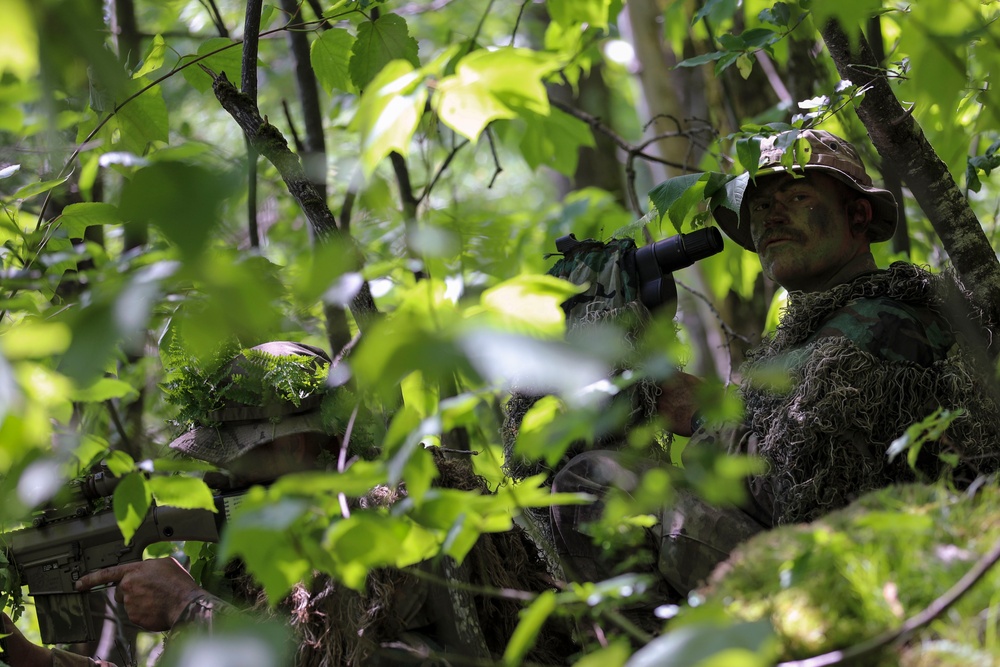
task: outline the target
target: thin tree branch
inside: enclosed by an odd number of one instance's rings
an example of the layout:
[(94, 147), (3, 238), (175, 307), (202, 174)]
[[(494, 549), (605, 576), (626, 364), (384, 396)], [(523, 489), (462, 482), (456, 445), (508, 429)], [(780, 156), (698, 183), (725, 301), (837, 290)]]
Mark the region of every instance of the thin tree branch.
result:
[(221, 36), (228, 38), (229, 36), (229, 32), (223, 20), (220, 12), (214, 0), (201, 0), (202, 5), (208, 10), (214, 25)]
[[(340, 229), (324, 198), (306, 175), (299, 157), (292, 152), (280, 131), (261, 116), (253, 101), (236, 89), (223, 73), (216, 74), (210, 68), (200, 65), (213, 79), (213, 90), (222, 107), (229, 113), (248, 137), (257, 151), (275, 166), (285, 183), (288, 190), (303, 211), (315, 238), (321, 244), (338, 240), (352, 245), (352, 239)], [(360, 329), (364, 330), (378, 313), (368, 282), (364, 281), (360, 290), (352, 299), (351, 311)], [(350, 340), (349, 331), (338, 326), (338, 335), (331, 334), (331, 343)]]
[(914, 632), (930, 623), (946, 611), (977, 583), (1000, 559), (1000, 541), (998, 541), (959, 581), (922, 611), (904, 622), (899, 628), (885, 632), (867, 641), (847, 649), (827, 653), (807, 659), (780, 663), (775, 667), (823, 667), (851, 663), (855, 664), (858, 659), (873, 653), (891, 644), (905, 639)]
[[(257, 66), (262, 0), (247, 0), (244, 28), (241, 85), (242, 92), (257, 105)], [(245, 134), (244, 139), (247, 151), (247, 179), (248, 183), (247, 214), (248, 231), (250, 246), (257, 249), (260, 245), (260, 238), (257, 212), (258, 154)]]
[(448, 155), (439, 167), (431, 180), (417, 199), (418, 204), (424, 200), (428, 196), (435, 185), (446, 169), (453, 160), (459, 151), (470, 143), (468, 140), (465, 140), (452, 148)]

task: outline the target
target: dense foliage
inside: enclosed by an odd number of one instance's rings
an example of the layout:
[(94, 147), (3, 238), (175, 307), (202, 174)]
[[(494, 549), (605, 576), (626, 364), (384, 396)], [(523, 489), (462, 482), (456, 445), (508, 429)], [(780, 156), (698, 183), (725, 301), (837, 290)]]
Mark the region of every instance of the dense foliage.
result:
[[(591, 440), (620, 426), (622, 415), (602, 410), (603, 398), (642, 378), (661, 379), (681, 364), (724, 385), (747, 347), (774, 320), (783, 295), (762, 278), (756, 258), (735, 246), (683, 272), (677, 323), (662, 315), (638, 342), (599, 328), (568, 344), (561, 304), (576, 288), (544, 275), (557, 236), (660, 238), (707, 224), (705, 198), (725, 198), (756, 161), (756, 137), (780, 127), (819, 126), (858, 142), (874, 175), (896, 190), (908, 216), (901, 235), (876, 250), (880, 265), (901, 257), (939, 268), (974, 244), (995, 241), (1000, 108), (990, 74), (1000, 70), (998, 3), (973, 0), (798, 2), (711, 0), (700, 3), (604, 0), (432, 2), (179, 0), (6, 0), (0, 9), (0, 517), (14, 523), (100, 459), (122, 477), (114, 502), (127, 534), (152, 502), (205, 507), (211, 499), (164, 451), (177, 426), (207, 408), (205, 393), (179, 414), (161, 390), (199, 392), (177, 374), (186, 363), (210, 379), (222, 346), (290, 338), (327, 348), (338, 361), (331, 381), (336, 423), (355, 429), (352, 445), (368, 461), (334, 473), (299, 476), (256, 493), (230, 530), (224, 551), (240, 555), (274, 600), (317, 570), (360, 588), (371, 568), (409, 565), (444, 553), (461, 561), (480, 534), (508, 530), (523, 509), (553, 502), (541, 476), (512, 485), (501, 472), (501, 405), (511, 389), (549, 394), (522, 431), (521, 454), (556, 461), (573, 440)], [(976, 224), (935, 214), (867, 142), (914, 122), (932, 147), (908, 162), (939, 157)], [(613, 628), (620, 606), (641, 587), (612, 585), (546, 593), (530, 604), (503, 660), (517, 665), (547, 617), (563, 613)], [(823, 47), (829, 19), (837, 19), (854, 48), (863, 34), (905, 112), (892, 117), (856, 113), (876, 88), (846, 80)], [(749, 625), (694, 635), (706, 658), (716, 650), (747, 666), (771, 659), (766, 626)], [(434, 487), (433, 446), (464, 451), (495, 494)], [(671, 475), (656, 469), (632, 502), (614, 501), (607, 533), (639, 523), (669, 491)], [(360, 495), (375, 485), (404, 483), (409, 496), (399, 511), (343, 513), (332, 492)], [(688, 477), (701, 492), (723, 500), (744, 467), (699, 458), (688, 462)], [(969, 287), (991, 296), (996, 255), (957, 264)], [(612, 639), (583, 661), (624, 665), (634, 646)], [(970, 651), (995, 651), (995, 600), (985, 600), (986, 640), (968, 639)], [(896, 621), (894, 601), (885, 597), (864, 621)], [(778, 593), (739, 612), (756, 620), (781, 601)], [(638, 449), (661, 439), (654, 424), (631, 434)], [(632, 375), (604, 381), (625, 357), (639, 360)], [(858, 581), (858, 604), (872, 606), (873, 578)], [(727, 400), (708, 407), (709, 417), (738, 414), (739, 406)], [(852, 627), (835, 637), (847, 645), (872, 628)], [(933, 585), (923, 584), (906, 611), (933, 597)], [(877, 533), (895, 520), (879, 515), (862, 526)], [(927, 524), (922, 517), (894, 526), (895, 534)], [(818, 643), (794, 647), (797, 654), (831, 647)]]

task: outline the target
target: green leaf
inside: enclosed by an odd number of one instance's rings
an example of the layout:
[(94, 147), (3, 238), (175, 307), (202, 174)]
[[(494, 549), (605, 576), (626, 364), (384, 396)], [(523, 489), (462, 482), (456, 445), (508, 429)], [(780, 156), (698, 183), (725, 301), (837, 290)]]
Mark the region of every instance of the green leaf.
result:
[(602, 30), (607, 29), (611, 4), (611, 0), (547, 0), (547, 6), (549, 15), (553, 21), (565, 27), (570, 27), (582, 24)]
[(156, 476), (149, 479), (148, 483), (153, 497), (159, 505), (177, 507), (183, 509), (205, 509), (215, 512), (216, 508), (211, 491), (202, 479), (186, 476)]
[(459, 62), (454, 75), (443, 78), (438, 84), (434, 105), (443, 123), (474, 143), (488, 124), (494, 120), (516, 117), (520, 108), (545, 116), (551, 112), (543, 79), (558, 66), (552, 57), (525, 49), (509, 47), (491, 51), (483, 50), (471, 53)]
[(730, 53), (726, 51), (715, 51), (683, 60), (676, 65), (676, 67), (693, 67), (702, 65), (711, 62), (716, 61)]
[(341, 573), (344, 577), (344, 583), (356, 590), (362, 590), (366, 584), (365, 576), (371, 568), (396, 564), (405, 540), (410, 529), (410, 524), (402, 518), (360, 513), (353, 513), (349, 519), (334, 522), (323, 537), (323, 546), (344, 569)]
[(433, 482), (439, 475), (438, 469), (434, 462), (430, 449), (426, 448), (417, 448), (408, 458), (403, 473), (403, 478), (405, 482), (408, 495), (416, 504), (420, 503), (424, 496), (431, 487)]
[(135, 461), (130, 455), (120, 450), (112, 450), (105, 459), (104, 463), (112, 474), (117, 477), (121, 477), (130, 473), (135, 469)]
[(133, 79), (138, 79), (158, 69), (163, 66), (166, 50), (166, 45), (163, 39), (162, 35), (157, 34), (154, 37), (147, 52), (142, 65), (133, 75)]
[(218, 37), (209, 39), (202, 43), (197, 50), (197, 56), (191, 55), (186, 55), (180, 59), (179, 65), (184, 65), (197, 59), (198, 63), (188, 65), (181, 70), (186, 81), (193, 87), (203, 93), (211, 91), (213, 83), (212, 78), (199, 67), (199, 63), (211, 69), (217, 74), (225, 73), (230, 81), (240, 82), (242, 73), (242, 58), (241, 43), (227, 38)]
[(59, 223), (66, 232), (68, 237), (72, 239), (83, 239), (85, 230), (92, 226), (121, 224), (122, 220), (118, 213), (118, 208), (114, 205), (101, 202), (85, 202), (71, 204), (65, 207), (59, 219)]
[(123, 188), (119, 212), (122, 218), (128, 221), (151, 221), (157, 224), (167, 238), (179, 247), (183, 254), (191, 259), (203, 251), (212, 232), (219, 222), (218, 211), (221, 203), (229, 195), (233, 184), (226, 176), (201, 166), (178, 162), (158, 162), (138, 170)]
[(27, 0), (8, 0), (3, 6), (3, 19), (0, 23), (0, 73), (9, 72), (26, 82), (37, 75), (39, 68), (39, 39), (32, 13), (32, 3)]
[[(168, 113), (161, 87), (157, 85), (147, 90), (120, 107), (114, 117), (118, 130), (118, 139), (115, 145), (116, 149), (142, 155), (146, 153), (149, 146), (159, 142), (167, 142), (169, 138), (169, 128)], [(129, 92), (136, 92), (145, 81), (135, 81)]]
[(738, 160), (745, 170), (750, 173), (751, 178), (755, 174), (758, 168), (760, 159), (760, 143), (761, 141), (758, 135), (739, 139), (736, 144), (736, 148)]
[(34, 318), (26, 318), (21, 320), (18, 326), (5, 329), (0, 339), (0, 349), (8, 360), (33, 359), (41, 359), (66, 352), (72, 340), (72, 331), (65, 323), (46, 321)]
[(11, 198), (15, 200), (24, 200), (48, 192), (66, 181), (68, 176), (63, 177), (26, 185), (17, 190)]
[(138, 395), (137, 390), (128, 383), (121, 380), (110, 378), (101, 378), (94, 383), (86, 387), (75, 390), (71, 397), (73, 401), (82, 402), (101, 402), (116, 398), (133, 398)]
[(307, 581), (312, 571), (309, 561), (302, 556), (294, 544), (293, 528), (303, 514), (309, 510), (310, 501), (284, 497), (275, 499), (260, 490), (247, 496), (228, 524), (219, 548), (219, 560), (224, 561), (236, 556), (242, 557), (249, 570), (262, 585), (270, 601), (274, 603), (283, 598), (295, 584)]
[(565, 315), (560, 303), (580, 292), (579, 287), (569, 282), (546, 275), (520, 275), (484, 291), (481, 297), (482, 309), (469, 309), (470, 316), (482, 312), (489, 313), (493, 319), (507, 330), (549, 337), (561, 337), (565, 330)]
[(705, 174), (695, 173), (671, 178), (659, 184), (649, 191), (648, 196), (659, 214), (661, 221), (663, 215), (691, 189), (696, 188), (703, 192), (704, 188), (702, 178)]
[(394, 60), (404, 60), (415, 68), (419, 67), (418, 50), (417, 41), (409, 35), (408, 29), (405, 19), (395, 14), (384, 14), (374, 21), (363, 22), (358, 28), (358, 34), (352, 48), (349, 69), (352, 81), (358, 90), (364, 90), (387, 64)]
[(411, 140), (422, 116), (427, 97), (427, 91), (421, 74), (407, 61), (397, 60), (388, 64), (382, 69), (362, 96), (358, 109), (351, 124), (351, 129), (359, 132), (361, 136), (361, 163), (366, 178), (370, 177), (381, 160), (394, 151), (404, 156), (408, 154)]
[(356, 38), (343, 28), (332, 28), (322, 33), (320, 37), (312, 42), (310, 49), (310, 59), (318, 80), (328, 92), (339, 90), (350, 93), (357, 91), (352, 81), (349, 69), (352, 50)]
[(363, 495), (376, 486), (386, 483), (388, 476), (383, 462), (358, 461), (343, 473), (327, 472), (306, 472), (284, 475), (271, 486), (275, 491), (286, 496), (313, 496), (334, 493), (342, 493), (354, 497)]
[(504, 665), (512, 667), (521, 664), (534, 643), (543, 625), (556, 610), (557, 606), (556, 592), (549, 590), (542, 593), (524, 610), (520, 614), (520, 620), (504, 652), (503, 661)]
[(752, 72), (753, 64), (753, 58), (744, 52), (737, 59), (736, 63), (739, 71), (743, 79), (748, 79)]
[(590, 127), (582, 121), (556, 108), (551, 108), (548, 115), (535, 114), (523, 109), (520, 114), (528, 127), (519, 145), (522, 155), (533, 170), (542, 165), (547, 166), (567, 176), (572, 176), (576, 171), (581, 146), (594, 147), (595, 143)]
[(115, 489), (113, 496), (113, 509), (115, 517), (126, 543), (130, 542), (136, 531), (148, 513), (152, 500), (151, 490), (143, 475), (139, 473), (130, 473), (121, 480)]
[(772, 643), (773, 631), (768, 621), (759, 621), (750, 623), (739, 623), (725, 627), (712, 624), (688, 625), (669, 632), (654, 639), (634, 654), (625, 667), (688, 667), (692, 665), (699, 665), (717, 655), (732, 649), (744, 649), (747, 653), (742, 653), (744, 662), (734, 662), (725, 664), (737, 664), (747, 667), (764, 667), (774, 662), (763, 655), (752, 655), (767, 648)]

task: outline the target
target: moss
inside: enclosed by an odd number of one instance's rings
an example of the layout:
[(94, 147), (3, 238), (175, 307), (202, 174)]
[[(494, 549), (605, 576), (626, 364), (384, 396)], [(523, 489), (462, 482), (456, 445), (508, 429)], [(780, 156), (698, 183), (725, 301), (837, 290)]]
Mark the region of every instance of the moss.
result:
[[(1000, 495), (996, 484), (983, 486), (976, 495), (958, 494), (941, 485), (909, 485), (892, 487), (868, 494), (850, 506), (813, 523), (780, 528), (758, 536), (736, 550), (730, 560), (718, 568), (702, 594), (708, 601), (720, 602), (734, 620), (770, 619), (782, 643), (784, 659), (797, 659), (851, 646), (891, 629), (921, 611), (953, 585), (1000, 536)], [(917, 633), (903, 650), (893, 650), (883, 658), (883, 664), (912, 666), (973, 664), (958, 656), (988, 656), (1000, 662), (996, 623), (997, 589), (1000, 573), (991, 571), (943, 616)], [(992, 633), (986, 631), (987, 622), (993, 625)]]

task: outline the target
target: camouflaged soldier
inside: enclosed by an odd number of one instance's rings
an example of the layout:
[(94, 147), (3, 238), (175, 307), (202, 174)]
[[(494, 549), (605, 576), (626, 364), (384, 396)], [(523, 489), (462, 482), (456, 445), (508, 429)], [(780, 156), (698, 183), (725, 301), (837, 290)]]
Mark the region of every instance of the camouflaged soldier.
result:
[[(917, 478), (933, 478), (945, 472), (943, 455), (959, 463), (952, 472), (960, 483), (997, 467), (998, 406), (985, 378), (980, 377), (961, 333), (972, 323), (966, 310), (954, 315), (950, 307), (967, 303), (951, 281), (902, 262), (879, 271), (869, 245), (891, 239), (896, 226), (896, 204), (891, 192), (875, 187), (853, 145), (827, 132), (809, 130), (782, 134), (762, 141), (760, 168), (741, 201), (739, 213), (720, 207), (712, 212), (723, 231), (743, 248), (758, 253), (765, 275), (790, 291), (778, 330), (751, 353), (741, 370), (745, 415), (743, 424), (705, 429), (693, 397), (699, 380), (681, 373), (662, 391), (659, 409), (677, 434), (694, 436), (687, 447), (725, 447), (725, 451), (761, 457), (767, 471), (747, 480), (748, 500), (742, 507), (715, 507), (681, 491), (662, 514), (658, 570), (679, 598), (695, 587), (742, 541), (777, 524), (807, 521), (845, 505), (866, 491)], [(624, 465), (616, 453), (590, 451), (575, 458), (555, 476), (554, 491), (586, 491), (601, 497), (609, 485), (629, 489), (637, 480), (636, 468)], [(595, 517), (594, 509), (558, 508), (552, 520), (561, 551), (584, 578), (606, 576), (608, 568), (580, 525)], [(887, 457), (892, 441), (940, 408), (963, 411), (937, 442), (926, 446), (913, 471), (903, 456)], [(789, 169), (781, 165), (781, 155), (797, 141), (808, 143), (808, 162)]]

